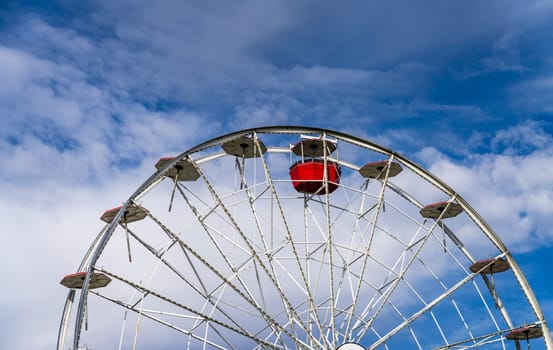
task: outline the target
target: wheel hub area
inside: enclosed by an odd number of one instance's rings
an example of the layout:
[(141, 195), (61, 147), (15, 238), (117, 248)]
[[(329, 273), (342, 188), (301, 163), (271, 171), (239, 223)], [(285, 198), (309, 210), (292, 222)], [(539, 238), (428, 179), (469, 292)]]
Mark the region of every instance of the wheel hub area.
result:
[(364, 350), (364, 347), (359, 344), (351, 342), (347, 342), (349, 343), (345, 343), (339, 346), (336, 350)]

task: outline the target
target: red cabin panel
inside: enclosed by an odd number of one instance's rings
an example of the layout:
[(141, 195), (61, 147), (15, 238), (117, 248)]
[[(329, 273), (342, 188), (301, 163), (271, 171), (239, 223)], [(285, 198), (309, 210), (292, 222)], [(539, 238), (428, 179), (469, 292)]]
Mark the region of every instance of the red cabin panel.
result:
[[(319, 194), (319, 195), (327, 193), (323, 182), (324, 176), (324, 162), (321, 160), (310, 160), (312, 161), (298, 162), (291, 166), (290, 171), (290, 175), (294, 187), (297, 191), (302, 193)], [(337, 189), (339, 185), (339, 179), (341, 172), (339, 165), (332, 162), (327, 162), (328, 180), (328, 193), (331, 193)]]

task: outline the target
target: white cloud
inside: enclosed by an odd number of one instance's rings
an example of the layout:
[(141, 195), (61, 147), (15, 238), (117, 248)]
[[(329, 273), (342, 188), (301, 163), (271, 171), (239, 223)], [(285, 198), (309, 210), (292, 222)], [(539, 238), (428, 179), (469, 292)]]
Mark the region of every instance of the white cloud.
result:
[[(0, 150), (4, 166), (0, 178), (0, 184), (3, 194), (0, 204), (3, 219), (2, 238), (9, 250), (0, 257), (0, 263), (8, 269), (2, 269), (2, 280), (9, 281), (9, 289), (3, 289), (1, 307), (7, 319), (17, 319), (17, 323), (26, 325), (23, 335), (18, 328), (9, 335), (3, 333), (4, 345), (13, 348), (54, 348), (57, 325), (67, 290), (57, 284), (63, 275), (74, 272), (87, 247), (102, 224), (98, 219), (104, 210), (119, 205), (154, 169), (155, 160), (168, 152), (179, 152), (201, 141), (219, 125), (190, 112), (179, 110), (171, 112), (151, 111), (136, 101), (122, 98), (89, 81), (87, 73), (69, 63), (58, 63), (20, 50), (0, 46), (0, 74), (6, 83), (0, 86), (2, 126), (0, 130)], [(124, 165), (127, 160), (131, 162), (131, 166)]]
[[(267, 40), (301, 23), (301, 12), (291, 15), (276, 4), (272, 6), (251, 4), (230, 8), (206, 5), (151, 7), (147, 5), (128, 8), (127, 4), (102, 3), (92, 11), (91, 16), (79, 20), (80, 31), (53, 25), (38, 17), (22, 18), (14, 30), (14, 47), (20, 48), (19, 52), (48, 64), (49, 70), (71, 69), (81, 77), (71, 85), (47, 76), (63, 90), (82, 91), (80, 99), (73, 109), (66, 103), (58, 107), (60, 113), (77, 114), (76, 106), (83, 106), (86, 99), (92, 97), (85, 115), (112, 111), (96, 111), (97, 101), (114, 109), (115, 99), (141, 102), (155, 109), (167, 105), (201, 107), (211, 105), (222, 110), (235, 109), (237, 113), (228, 117), (230, 126), (235, 118), (249, 126), (264, 124), (267, 118), (261, 111), (276, 110), (276, 121), (295, 120), (297, 124), (323, 124), (327, 127), (342, 125), (345, 119), (356, 117), (361, 123), (369, 118), (358, 116), (368, 106), (390, 116), (399, 115), (401, 111), (394, 111), (387, 104), (375, 100), (383, 98), (412, 96), (429, 82), (424, 77), (430, 68), (416, 62), (405, 62), (386, 69), (353, 69), (322, 65), (309, 65), (279, 66), (277, 57), (260, 57), (254, 49)], [(46, 86), (40, 95), (49, 94), (52, 87)], [(44, 106), (44, 102), (36, 97), (37, 105)], [(55, 77), (62, 77), (68, 74), (56, 74)], [(93, 30), (93, 24), (97, 24), (99, 29)], [(95, 35), (86, 35), (89, 30)]]
[[(430, 170), (451, 185), (458, 193), (469, 201), (493, 227), (511, 249), (516, 252), (528, 251), (541, 246), (550, 246), (553, 242), (553, 236), (549, 230), (553, 208), (553, 190), (550, 184), (550, 176), (553, 172), (553, 138), (535, 126), (522, 125), (497, 132), (493, 144), (512, 144), (511, 141), (516, 141), (515, 146), (520, 152), (521, 148), (524, 153), (515, 153), (514, 147), (503, 149), (501, 153), (474, 154), (461, 162), (451, 160), (437, 149), (431, 148), (419, 153), (419, 157), (427, 164)], [(531, 147), (528, 152), (527, 147)]]
[(139, 160), (143, 157), (151, 157), (168, 150), (184, 148), (194, 140), (201, 140), (202, 135), (212, 134), (212, 127), (219, 127), (217, 122), (212, 122), (192, 113), (178, 110), (169, 112), (150, 111), (137, 101), (122, 99), (89, 82), (86, 73), (75, 67), (40, 59), (22, 51), (0, 47), (0, 58), (2, 73), (8, 81), (0, 90), (0, 113), (4, 122), (0, 133), (5, 139), (0, 145), (10, 166), (2, 176), (13, 180), (55, 178), (67, 176), (68, 180), (81, 179), (86, 180), (90, 174), (100, 177), (111, 167), (116, 166), (117, 159)]

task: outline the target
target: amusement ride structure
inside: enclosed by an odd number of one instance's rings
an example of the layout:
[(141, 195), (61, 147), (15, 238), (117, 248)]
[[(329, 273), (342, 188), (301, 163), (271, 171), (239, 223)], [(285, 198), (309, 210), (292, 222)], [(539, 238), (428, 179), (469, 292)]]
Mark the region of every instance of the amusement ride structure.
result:
[(64, 276), (60, 283), (69, 289), (59, 329), (57, 349), (329, 349), (333, 350), (390, 349), (516, 349), (531, 347), (553, 350), (550, 332), (538, 303), (524, 275), (500, 237), (461, 196), (440, 179), (402, 155), (374, 143), (344, 133), (308, 127), (266, 127), (235, 132), (209, 140), (174, 156), (161, 158), (155, 165), (155, 171), (121, 206), (107, 210), (99, 218), (106, 223), (89, 248), (76, 272)]

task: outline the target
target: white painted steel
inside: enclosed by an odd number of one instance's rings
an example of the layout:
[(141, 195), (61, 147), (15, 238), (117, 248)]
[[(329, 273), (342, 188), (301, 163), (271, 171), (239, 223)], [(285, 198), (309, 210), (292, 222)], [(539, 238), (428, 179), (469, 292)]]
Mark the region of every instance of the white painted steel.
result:
[[(79, 270), (88, 272), (82, 291), (69, 291), (60, 325), (57, 350), (82, 347), (105, 348), (120, 342), (123, 346), (220, 349), (387, 349), (399, 347), (428, 348), (520, 347), (520, 343), (505, 340), (506, 331), (527, 324), (536, 324), (543, 328), (543, 341), (532, 340), (532, 345), (553, 350), (550, 332), (539, 305), (523, 273), (501, 239), (475, 210), (457, 193), (444, 182), (404, 156), (371, 142), (339, 132), (315, 128), (286, 126), (249, 129), (218, 137), (183, 152), (157, 171), (132, 194), (110, 224), (105, 226), (84, 257)], [(331, 157), (323, 146), (322, 162), (339, 164), (343, 170), (339, 188), (329, 195), (326, 168), (322, 185), (327, 189), (322, 196), (295, 193), (288, 177), (288, 167), (295, 156), (289, 146), (304, 138), (330, 140), (338, 148)], [(125, 209), (132, 205), (144, 206), (149, 212), (143, 223), (129, 223), (126, 231), (133, 245), (133, 263), (126, 262), (126, 246), (121, 244), (122, 228), (117, 228)], [(246, 136), (259, 147), (261, 138), (268, 152), (252, 159), (236, 159), (221, 150), (221, 145)], [(483, 254), (505, 258), (512, 270), (496, 276), (491, 284), (487, 276), (470, 272), (469, 267)], [(357, 172), (366, 162), (383, 160), (400, 164), (404, 170), (393, 178), (365, 179)], [(437, 201), (456, 203), (464, 210), (457, 218), (424, 219), (417, 213), (424, 205)], [(201, 176), (193, 182), (164, 181), (164, 174), (182, 159), (188, 159)], [(104, 289), (89, 290), (90, 276), (93, 271), (104, 272), (114, 281)], [(516, 305), (516, 319), (509, 314), (510, 305), (500, 298), (504, 291), (511, 300), (514, 292), (529, 303), (525, 306)], [(115, 318), (125, 326), (133, 316), (135, 327), (112, 333)], [(173, 209), (167, 214), (166, 203), (175, 194)], [(72, 308), (75, 295), (78, 299), (76, 310)], [(92, 316), (87, 325), (87, 308)]]

